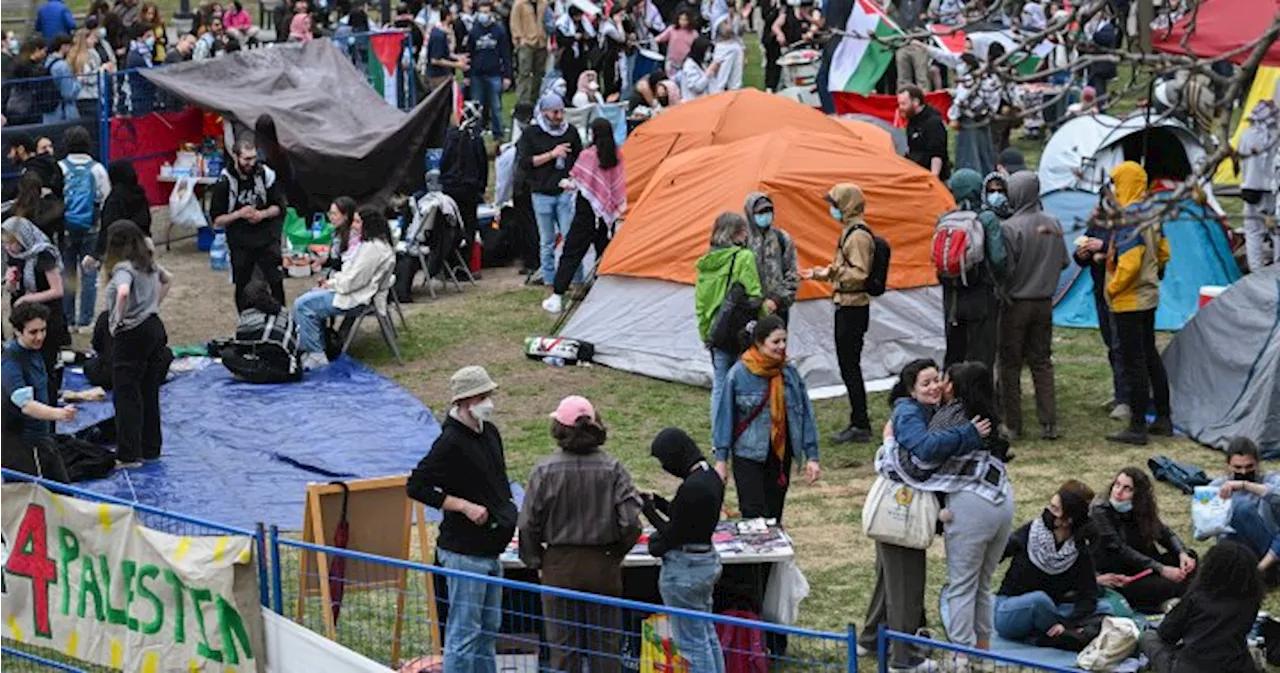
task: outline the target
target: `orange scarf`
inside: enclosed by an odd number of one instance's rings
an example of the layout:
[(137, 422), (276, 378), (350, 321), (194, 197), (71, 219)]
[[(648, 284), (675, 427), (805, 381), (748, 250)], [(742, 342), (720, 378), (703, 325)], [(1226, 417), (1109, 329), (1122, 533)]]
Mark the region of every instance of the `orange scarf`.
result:
[[(786, 359), (774, 359), (762, 354), (754, 344), (741, 357), (742, 362), (750, 373), (769, 380), (769, 409), (771, 417), (770, 442), (771, 451), (778, 460), (780, 465), (785, 464), (785, 455), (787, 439), (787, 419), (783, 372), (786, 364)], [(786, 480), (786, 475), (782, 474), (782, 479)]]

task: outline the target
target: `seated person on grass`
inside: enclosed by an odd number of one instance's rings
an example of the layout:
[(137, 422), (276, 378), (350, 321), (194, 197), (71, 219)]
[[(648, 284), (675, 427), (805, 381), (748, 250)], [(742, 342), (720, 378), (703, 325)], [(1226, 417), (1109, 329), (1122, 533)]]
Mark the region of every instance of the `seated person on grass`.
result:
[(1211, 482), (1211, 486), (1219, 487), (1219, 496), (1232, 501), (1231, 527), (1235, 532), (1222, 536), (1246, 544), (1260, 559), (1258, 569), (1271, 574), (1280, 556), (1280, 472), (1259, 472), (1261, 459), (1258, 445), (1248, 437), (1237, 437), (1230, 442), (1226, 451), (1228, 474)]

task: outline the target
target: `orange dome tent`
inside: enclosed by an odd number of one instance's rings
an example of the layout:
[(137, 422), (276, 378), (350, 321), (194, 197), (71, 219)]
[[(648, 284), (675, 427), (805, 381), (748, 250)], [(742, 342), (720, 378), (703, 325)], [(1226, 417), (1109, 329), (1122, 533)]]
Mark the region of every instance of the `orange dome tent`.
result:
[[(875, 301), (863, 359), (864, 375), (868, 381), (890, 376), (911, 358), (940, 356), (943, 347), (941, 294), (928, 253), (937, 216), (955, 207), (950, 194), (931, 174), (887, 149), (851, 137), (786, 129), (724, 145), (690, 150), (663, 161), (605, 253), (594, 288), (563, 330), (563, 335), (593, 343), (597, 363), (664, 379), (704, 385), (710, 383), (710, 360), (698, 337), (692, 302), (696, 260), (707, 251), (713, 219), (723, 211), (742, 212), (746, 195), (756, 190), (768, 194), (776, 204), (775, 225), (789, 233), (796, 244), (800, 268), (830, 263), (842, 228), (831, 218), (823, 197), (834, 183), (856, 182), (867, 194), (867, 220), (872, 229), (889, 241), (893, 249), (887, 293)], [(830, 285), (804, 281), (790, 316), (792, 335), (789, 352), (812, 388), (840, 384), (832, 342), (833, 314)]]
[[(722, 145), (787, 128), (791, 128), (864, 140), (856, 128), (794, 101), (754, 89), (740, 89), (694, 100), (669, 109), (640, 125), (628, 137), (622, 151), (626, 163), (628, 203), (634, 207), (648, 183), (664, 160), (671, 156), (693, 149), (714, 145)], [(872, 142), (882, 142), (876, 133)]]

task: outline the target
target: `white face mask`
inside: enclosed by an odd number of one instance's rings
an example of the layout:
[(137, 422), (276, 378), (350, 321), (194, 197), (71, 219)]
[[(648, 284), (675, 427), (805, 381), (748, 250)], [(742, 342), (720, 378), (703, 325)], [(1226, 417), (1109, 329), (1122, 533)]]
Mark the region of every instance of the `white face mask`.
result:
[(486, 398), (470, 406), (470, 414), (478, 421), (483, 422), (487, 422), (490, 418), (494, 410), (494, 404), (491, 398)]

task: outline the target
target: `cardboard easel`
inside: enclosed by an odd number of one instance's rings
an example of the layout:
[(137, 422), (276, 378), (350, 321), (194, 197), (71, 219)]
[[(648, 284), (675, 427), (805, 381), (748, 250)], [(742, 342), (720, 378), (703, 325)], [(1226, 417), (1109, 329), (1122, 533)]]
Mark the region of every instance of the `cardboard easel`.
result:
[[(331, 547), (340, 518), (344, 493), (348, 493), (347, 516), (350, 533), (346, 549), (396, 559), (409, 560), (412, 532), (416, 526), (422, 562), (429, 563), (433, 556), (423, 505), (410, 499), (406, 493), (407, 475), (345, 481), (346, 489), (339, 483), (310, 483), (307, 487), (302, 541)], [(367, 581), (375, 571), (386, 569), (381, 565), (345, 558), (345, 577), (362, 578), (360, 584), (346, 585), (344, 593), (393, 587), (397, 593), (391, 657), (394, 666), (399, 663), (406, 588), (408, 576), (405, 568), (396, 568), (392, 577)], [(321, 596), (322, 614), (327, 637), (336, 641), (338, 632), (332, 610), (333, 600), (328, 581), (330, 566), (328, 554), (315, 551), (317, 573), (309, 572), (311, 552), (304, 550), (300, 558), (297, 620), (303, 621), (307, 597)], [(441, 644), (433, 578), (428, 575), (425, 579), (432, 654), (440, 655)]]

